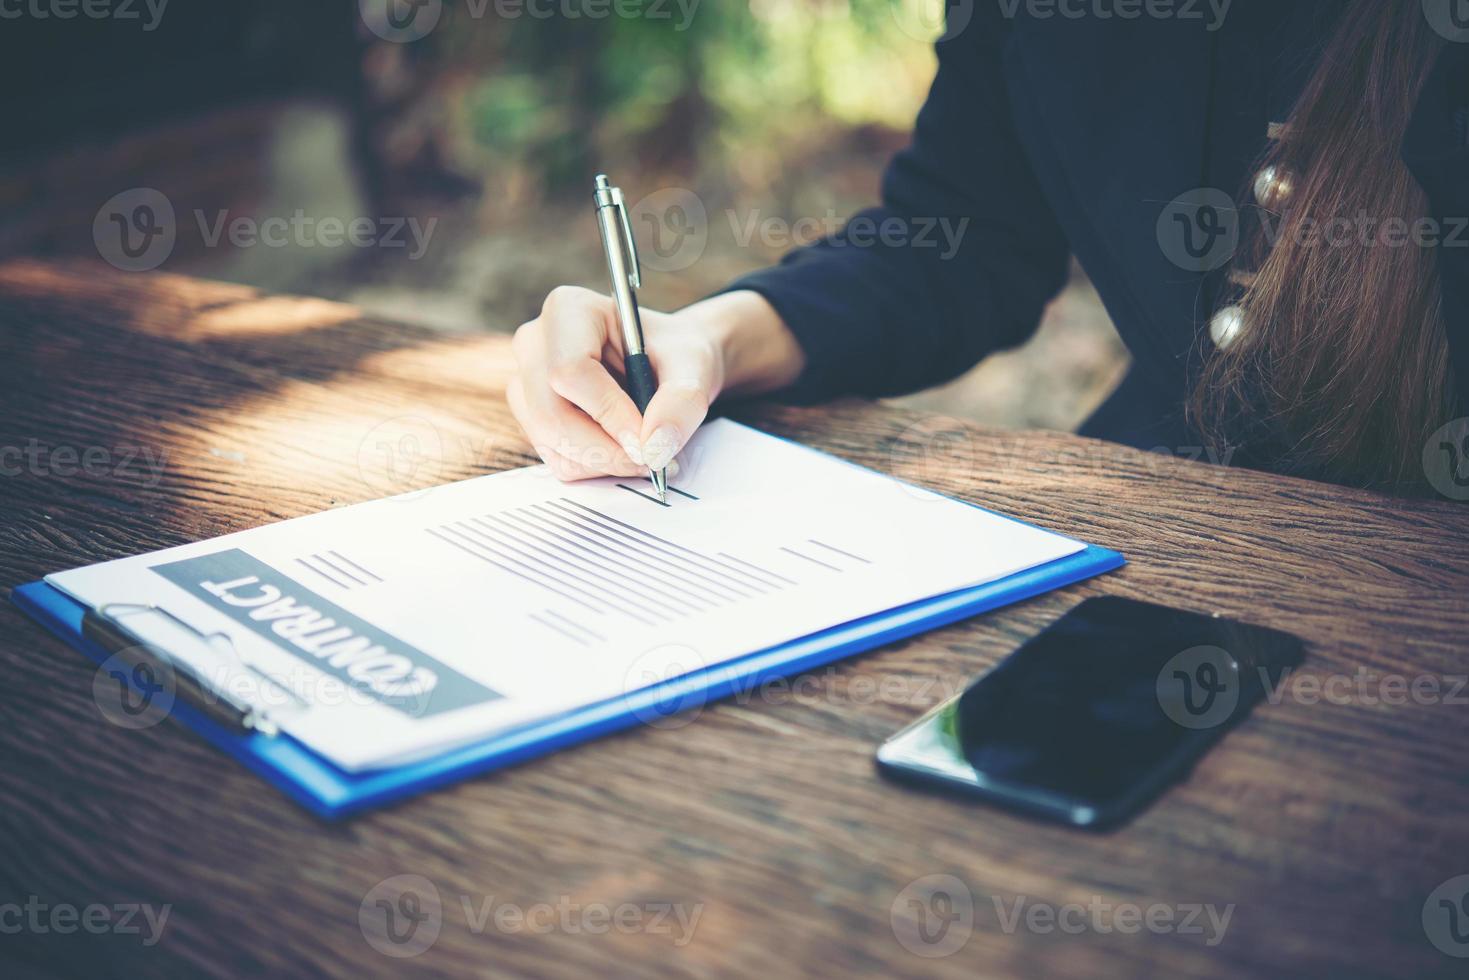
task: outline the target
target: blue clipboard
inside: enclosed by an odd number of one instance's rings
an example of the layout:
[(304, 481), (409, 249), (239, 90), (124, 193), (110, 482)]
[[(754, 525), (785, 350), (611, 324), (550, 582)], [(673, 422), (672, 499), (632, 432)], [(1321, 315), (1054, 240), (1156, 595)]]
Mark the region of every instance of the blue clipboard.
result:
[[(1122, 554), (1089, 545), (1083, 551), (994, 582), (886, 611), (673, 679), (669, 681), (422, 761), (386, 769), (353, 773), (339, 769), (288, 736), (238, 733), (180, 698), (170, 712), (177, 719), (323, 819), (334, 820), (412, 796), (479, 774), (523, 762), (568, 746), (756, 688), (765, 681), (785, 677), (1104, 573), (1125, 564)], [(100, 665), (111, 653), (81, 633), (85, 607), (43, 581), (14, 588), (12, 602), (44, 627)]]

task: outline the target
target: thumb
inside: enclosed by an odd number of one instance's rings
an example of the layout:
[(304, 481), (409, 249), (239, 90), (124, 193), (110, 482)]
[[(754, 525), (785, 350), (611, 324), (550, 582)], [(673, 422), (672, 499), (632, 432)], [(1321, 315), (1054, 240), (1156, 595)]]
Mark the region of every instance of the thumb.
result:
[(686, 382), (675, 382), (659, 388), (649, 403), (644, 416), (641, 438), (642, 462), (652, 470), (663, 469), (685, 445), (706, 417), (710, 401), (709, 389), (701, 384)]

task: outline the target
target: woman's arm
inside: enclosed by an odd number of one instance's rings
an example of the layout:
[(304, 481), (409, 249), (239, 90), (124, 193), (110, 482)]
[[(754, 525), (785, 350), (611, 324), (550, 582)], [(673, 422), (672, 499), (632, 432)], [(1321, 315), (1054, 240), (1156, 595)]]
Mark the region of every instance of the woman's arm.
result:
[(991, 4), (976, 4), (971, 22), (938, 46), (939, 69), (909, 148), (896, 157), (883, 178), (883, 205), (856, 215), (841, 232), (789, 256), (780, 266), (744, 278), (719, 295), (672, 314), (644, 312), (646, 346), (660, 385), (643, 418), (605, 366), (620, 361), (620, 341), (611, 299), (588, 290), (562, 287), (549, 296), (540, 315), (517, 330), (515, 346), (519, 370), (508, 391), (510, 405), (537, 451), (561, 478), (638, 474), (646, 466), (660, 468), (684, 446), (720, 394), (780, 392), (789, 399), (812, 400), (846, 394), (883, 395), (915, 390), (956, 376), (993, 350), (1020, 343), (1034, 332), (1047, 301), (1065, 284), (1069, 249), (1038, 185), (1015, 130), (1001, 62), (1010, 24)]
[(1047, 302), (1065, 285), (1070, 251), (1019, 142), (1001, 61), (1010, 26), (993, 3), (974, 4), (972, 21), (953, 37), (938, 43), (939, 70), (917, 122), (911, 146), (896, 156), (883, 177), (881, 206), (855, 215), (841, 233), (788, 255), (780, 266), (745, 277), (730, 288), (756, 291), (770, 301), (805, 352), (806, 367), (786, 397), (807, 402), (845, 394), (880, 396), (922, 389), (960, 374), (990, 352), (1023, 342), (1035, 331)]

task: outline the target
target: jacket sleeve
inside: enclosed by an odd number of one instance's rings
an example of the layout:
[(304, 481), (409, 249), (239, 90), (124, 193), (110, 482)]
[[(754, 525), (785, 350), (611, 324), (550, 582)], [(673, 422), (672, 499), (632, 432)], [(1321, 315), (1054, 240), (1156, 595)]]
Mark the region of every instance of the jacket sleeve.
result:
[(725, 290), (752, 289), (770, 302), (795, 335), (808, 360), (804, 373), (782, 397), (803, 403), (845, 395), (884, 396), (914, 391), (955, 377), (993, 351), (1021, 343), (1034, 333), (1047, 302), (1065, 285), (1070, 250), (1024, 155), (1012, 119), (1001, 62), (1008, 27), (991, 4), (976, 4), (971, 21), (937, 44), (939, 70), (916, 124), (912, 144), (893, 159), (882, 179), (882, 205), (854, 215), (841, 231), (786, 256), (779, 265), (740, 279)]
[(1443, 314), (1459, 415), (1469, 413), (1469, 43), (1451, 43), (1445, 48), (1426, 83), (1409, 126), (1403, 148), (1403, 159), (1428, 197), (1430, 216), (1438, 222), (1441, 233), (1435, 252), (1440, 276)]

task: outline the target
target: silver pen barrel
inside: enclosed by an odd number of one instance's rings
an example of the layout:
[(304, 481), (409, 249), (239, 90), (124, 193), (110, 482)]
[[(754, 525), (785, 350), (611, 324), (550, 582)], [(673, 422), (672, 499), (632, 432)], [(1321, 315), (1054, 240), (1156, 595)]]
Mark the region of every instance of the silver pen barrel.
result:
[(610, 185), (605, 175), (597, 175), (595, 195), (598, 220), (621, 331), (623, 336), (625, 354), (640, 354), (645, 352), (641, 323), (635, 289), (640, 280), (634, 257), (629, 255), (623, 239), (631, 229), (625, 222), (624, 203), (619, 189)]
[[(624, 360), (630, 393), (640, 413), (644, 414), (656, 390), (656, 380), (645, 350), (640, 314), (635, 290), (641, 285), (636, 244), (620, 189), (611, 185), (605, 175), (597, 175), (594, 193), (599, 226), (607, 260), (613, 295), (624, 345)], [(650, 470), (650, 476), (661, 503), (667, 503), (666, 470)]]

